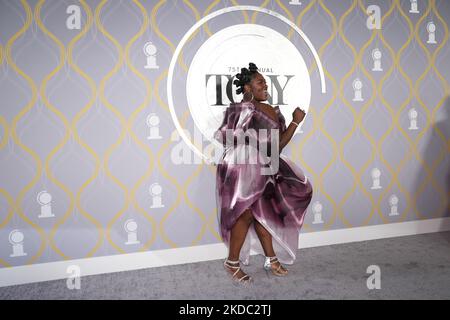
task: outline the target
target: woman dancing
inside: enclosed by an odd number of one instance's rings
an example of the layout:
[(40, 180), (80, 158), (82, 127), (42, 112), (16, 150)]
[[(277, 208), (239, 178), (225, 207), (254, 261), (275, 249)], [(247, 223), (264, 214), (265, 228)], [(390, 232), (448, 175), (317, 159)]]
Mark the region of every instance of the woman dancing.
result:
[[(240, 260), (245, 265), (249, 264), (250, 249), (265, 256), (264, 270), (280, 277), (287, 275), (288, 271), (282, 264), (293, 264), (298, 246), (298, 236), (304, 220), (305, 214), (313, 193), (312, 185), (299, 167), (280, 152), (288, 144), (300, 122), (305, 118), (305, 112), (297, 107), (293, 113), (293, 121), (286, 128), (285, 119), (277, 106), (273, 107), (263, 102), (268, 99), (267, 86), (266, 81), (254, 63), (249, 63), (249, 68), (241, 68), (241, 73), (237, 74), (234, 83), (237, 87), (236, 94), (244, 93), (241, 103), (233, 103), (225, 110), (223, 122), (216, 132), (216, 139), (220, 140), (225, 147), (221, 160), (217, 165), (216, 180), (216, 196), (221, 237), (227, 245), (229, 250), (228, 258), (224, 262), (224, 266), (234, 280), (243, 283), (250, 283), (253, 279), (241, 269)], [(278, 172), (271, 174), (261, 174), (264, 165), (252, 158), (259, 157), (250, 151), (245, 163), (235, 163), (235, 153), (244, 152), (245, 146), (241, 145), (229, 147), (226, 142), (226, 132), (231, 130), (232, 134), (239, 132), (250, 133), (259, 143), (269, 143), (271, 136), (271, 129), (279, 130), (279, 153), (276, 154), (278, 162)], [(251, 132), (259, 132), (260, 129), (266, 129), (267, 134), (265, 138)]]

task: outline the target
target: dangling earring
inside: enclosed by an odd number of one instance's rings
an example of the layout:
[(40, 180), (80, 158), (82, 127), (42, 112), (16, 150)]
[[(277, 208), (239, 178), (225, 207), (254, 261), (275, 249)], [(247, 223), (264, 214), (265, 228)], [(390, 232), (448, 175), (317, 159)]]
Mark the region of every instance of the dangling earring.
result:
[[(249, 102), (253, 101), (254, 97), (253, 93), (251, 92), (244, 92), (243, 97), (243, 101), (245, 102)], [(247, 98), (250, 96), (247, 94), (251, 94), (251, 99)]]

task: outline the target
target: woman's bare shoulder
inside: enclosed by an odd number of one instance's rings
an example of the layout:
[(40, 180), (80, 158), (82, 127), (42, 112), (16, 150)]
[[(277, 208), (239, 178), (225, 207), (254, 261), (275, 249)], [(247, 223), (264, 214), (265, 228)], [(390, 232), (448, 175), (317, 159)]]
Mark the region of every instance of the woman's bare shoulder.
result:
[(230, 103), (228, 107), (230, 109), (235, 109), (233, 108), (240, 109), (250, 108), (252, 107), (254, 108), (253, 104), (249, 103), (241, 102), (233, 102), (235, 103)]
[(278, 106), (273, 106), (267, 103), (259, 103), (262, 105), (266, 107), (268, 107), (274, 109), (278, 108)]

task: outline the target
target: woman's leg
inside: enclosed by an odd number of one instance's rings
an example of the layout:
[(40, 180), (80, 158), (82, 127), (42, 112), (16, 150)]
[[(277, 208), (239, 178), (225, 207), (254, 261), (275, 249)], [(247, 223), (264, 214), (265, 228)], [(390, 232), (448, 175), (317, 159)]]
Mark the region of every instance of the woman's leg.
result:
[[(254, 224), (255, 222), (255, 230), (257, 234), (262, 246), (266, 257), (274, 257), (275, 253), (273, 248), (272, 237), (270, 233), (264, 228), (264, 226), (255, 219)], [(272, 263), (272, 268), (277, 269), (280, 265), (280, 261), (275, 261), (277, 262)], [(281, 264), (281, 272), (287, 272), (287, 271)]]
[(228, 259), (234, 261), (239, 260), (240, 251), (245, 240), (248, 229), (254, 219), (252, 214), (251, 209), (247, 209), (239, 218), (236, 222), (231, 230), (230, 238), (229, 253)]
[[(239, 261), (240, 251), (245, 240), (248, 229), (254, 219), (251, 210), (247, 209), (239, 218), (231, 230), (230, 239), (228, 260), (235, 261)], [(227, 262), (229, 272), (232, 274), (237, 270), (236, 268), (241, 265), (238, 263), (240, 262), (234, 263)], [(249, 276), (242, 278), (247, 274), (241, 270), (233, 277), (239, 279), (243, 278), (243, 282), (249, 280)]]
[(271, 257), (275, 256), (275, 253), (273, 247), (271, 234), (266, 230), (262, 224), (260, 224), (255, 218), (255, 230), (257, 234), (263, 248), (264, 252), (266, 256)]

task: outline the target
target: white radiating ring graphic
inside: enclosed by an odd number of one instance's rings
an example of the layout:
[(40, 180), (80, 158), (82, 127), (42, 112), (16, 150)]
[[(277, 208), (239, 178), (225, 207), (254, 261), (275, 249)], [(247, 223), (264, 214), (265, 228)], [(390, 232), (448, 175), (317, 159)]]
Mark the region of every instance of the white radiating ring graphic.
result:
[(318, 55), (314, 47), (308, 37), (291, 21), (282, 15), (274, 11), (264, 8), (253, 6), (234, 6), (215, 11), (199, 20), (191, 27), (178, 44), (176, 48), (169, 67), (167, 86), (168, 103), (172, 119), (179, 134), (191, 150), (201, 157), (201, 158), (210, 163), (210, 159), (203, 154), (190, 140), (186, 135), (179, 122), (175, 112), (174, 107), (172, 92), (173, 72), (180, 53), (185, 44), (192, 34), (202, 25), (208, 21), (222, 14), (237, 11), (255, 11), (268, 14), (279, 19), (290, 26), (292, 28), (299, 34), (308, 46), (313, 55), (318, 68), (321, 81), (322, 94), (326, 92), (326, 86), (323, 68)]

